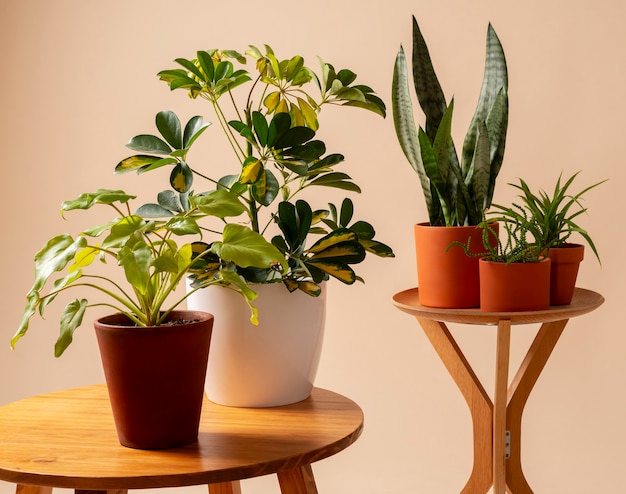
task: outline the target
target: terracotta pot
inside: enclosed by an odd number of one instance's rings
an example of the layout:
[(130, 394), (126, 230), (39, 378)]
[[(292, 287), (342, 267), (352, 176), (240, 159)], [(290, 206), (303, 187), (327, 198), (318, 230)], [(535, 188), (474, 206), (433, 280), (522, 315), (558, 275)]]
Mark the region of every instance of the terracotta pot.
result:
[(191, 443), (197, 440), (213, 319), (212, 314), (190, 311), (173, 311), (169, 320), (181, 319), (189, 322), (153, 327), (130, 327), (128, 319), (120, 313), (101, 318), (94, 323), (115, 423), (120, 443), (128, 447), (142, 449), (160, 449), (176, 447)]
[[(445, 251), (452, 242), (459, 242), (465, 244), (471, 238), (470, 251), (475, 254), (485, 251), (482, 240), (482, 230), (474, 226), (451, 227), (439, 226), (431, 226), (427, 223), (421, 223), (414, 226), (420, 304), (431, 307), (444, 308), (472, 308), (480, 306), (480, 294), (478, 257), (468, 257), (462, 247), (454, 246)], [(498, 223), (493, 223), (492, 228), (498, 233)], [(496, 244), (496, 237), (491, 240)]]
[(550, 295), (551, 305), (566, 305), (571, 303), (578, 273), (580, 263), (584, 257), (584, 246), (579, 244), (565, 244), (564, 246), (556, 248), (551, 248), (548, 255), (551, 260), (551, 282)]
[(321, 355), (325, 325), (327, 284), (323, 283), (320, 297), (312, 297), (301, 291), (291, 293), (280, 283), (250, 286), (259, 296), (254, 302), (259, 312), (259, 325), (255, 326), (249, 320), (250, 310), (241, 296), (234, 291), (217, 286), (211, 286), (193, 293), (187, 300), (187, 308), (209, 312), (216, 315), (211, 344), (212, 348), (206, 383), (206, 392), (209, 399), (218, 404), (237, 407), (269, 407), (285, 405), (302, 401), (311, 394)]
[(480, 259), (479, 263), (480, 273), (480, 309), (484, 312), (514, 312), (544, 310), (548, 309), (550, 305), (550, 268), (551, 262), (548, 257), (539, 262), (531, 263), (513, 263), (493, 262)]

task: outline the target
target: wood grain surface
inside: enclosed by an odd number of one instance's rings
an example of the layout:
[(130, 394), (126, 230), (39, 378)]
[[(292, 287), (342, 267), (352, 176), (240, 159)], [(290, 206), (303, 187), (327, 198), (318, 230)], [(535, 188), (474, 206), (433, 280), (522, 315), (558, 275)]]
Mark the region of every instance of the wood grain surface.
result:
[(30, 398), (0, 407), (0, 479), (22, 485), (49, 486), (89, 490), (136, 489), (224, 483), (278, 472), (307, 473), (311, 463), (333, 455), (349, 446), (360, 436), (363, 426), (363, 412), (353, 401), (331, 391), (315, 388), (310, 398), (294, 405), (263, 409), (221, 407), (205, 399), (198, 442), (181, 448), (153, 451), (130, 449), (119, 444), (115, 430), (105, 385), (93, 385)]

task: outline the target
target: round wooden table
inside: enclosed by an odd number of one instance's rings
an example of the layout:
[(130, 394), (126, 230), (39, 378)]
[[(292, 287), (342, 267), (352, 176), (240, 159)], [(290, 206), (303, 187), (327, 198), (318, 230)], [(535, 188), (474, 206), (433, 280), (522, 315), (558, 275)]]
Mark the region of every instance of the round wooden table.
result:
[(224, 407), (204, 400), (198, 441), (185, 447), (166, 450), (140, 450), (123, 447), (118, 442), (105, 385), (93, 385), (29, 398), (0, 407), (0, 479), (17, 484), (18, 494), (49, 494), (53, 487), (70, 488), (80, 491), (107, 491), (112, 494), (132, 489), (171, 487), (208, 484), (210, 494), (241, 494), (240, 479), (277, 473), (282, 494), (316, 494), (317, 490), (311, 467), (312, 463), (340, 452), (358, 439), (363, 429), (363, 412), (353, 401), (331, 391), (315, 388), (310, 398), (293, 405), (262, 409)]
[[(478, 309), (443, 309), (422, 306), (419, 301), (419, 290), (415, 288), (397, 293), (393, 298), (394, 306), (415, 317), (457, 385), (469, 407), (472, 416), (474, 445), (474, 460), (472, 473), (461, 494), (486, 494), (493, 485), (495, 494), (533, 494), (524, 476), (521, 463), (521, 426), (523, 409), (534, 386), (569, 319), (593, 311), (605, 301), (597, 292), (576, 288), (571, 304), (551, 307), (547, 310), (537, 311), (502, 313), (482, 312)], [(497, 330), (495, 388), (493, 403), (447, 327), (446, 323), (493, 325)], [(540, 328), (509, 387), (509, 362), (511, 325), (541, 323)]]

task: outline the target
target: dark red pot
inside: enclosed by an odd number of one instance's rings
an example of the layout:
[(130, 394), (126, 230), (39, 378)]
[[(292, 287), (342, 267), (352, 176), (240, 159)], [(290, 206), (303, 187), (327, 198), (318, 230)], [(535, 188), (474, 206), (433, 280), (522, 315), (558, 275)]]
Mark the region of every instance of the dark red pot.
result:
[(114, 418), (120, 443), (128, 447), (142, 449), (162, 449), (176, 447), (191, 443), (197, 440), (213, 321), (213, 316), (204, 312), (190, 311), (173, 311), (168, 320), (194, 321), (153, 327), (131, 327), (127, 318), (120, 313), (101, 318), (94, 323)]

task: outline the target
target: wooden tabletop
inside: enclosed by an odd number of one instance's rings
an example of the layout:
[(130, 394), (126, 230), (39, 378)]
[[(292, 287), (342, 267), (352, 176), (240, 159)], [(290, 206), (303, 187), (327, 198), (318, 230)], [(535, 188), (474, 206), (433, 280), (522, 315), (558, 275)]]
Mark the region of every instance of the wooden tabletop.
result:
[(268, 474), (309, 464), (337, 453), (357, 440), (363, 429), (363, 413), (358, 405), (343, 396), (323, 389), (315, 388), (310, 398), (294, 405), (263, 409), (234, 408), (221, 406), (205, 400), (203, 408), (198, 442), (181, 448), (156, 451), (137, 450), (120, 446), (116, 435), (105, 385), (95, 385), (33, 397), (0, 407), (0, 480), (21, 484), (84, 489), (131, 489), (169, 487), (226, 482)]
[(416, 317), (444, 322), (449, 322), (471, 324), (497, 324), (499, 320), (505, 319), (510, 320), (512, 324), (524, 324), (550, 322), (567, 319), (593, 311), (604, 302), (604, 298), (596, 292), (580, 288), (575, 289), (572, 301), (569, 305), (551, 306), (548, 310), (517, 312), (482, 312), (479, 308), (471, 309), (445, 309), (422, 306), (419, 301), (419, 291), (417, 287), (397, 293), (393, 297), (393, 303), (399, 309)]

